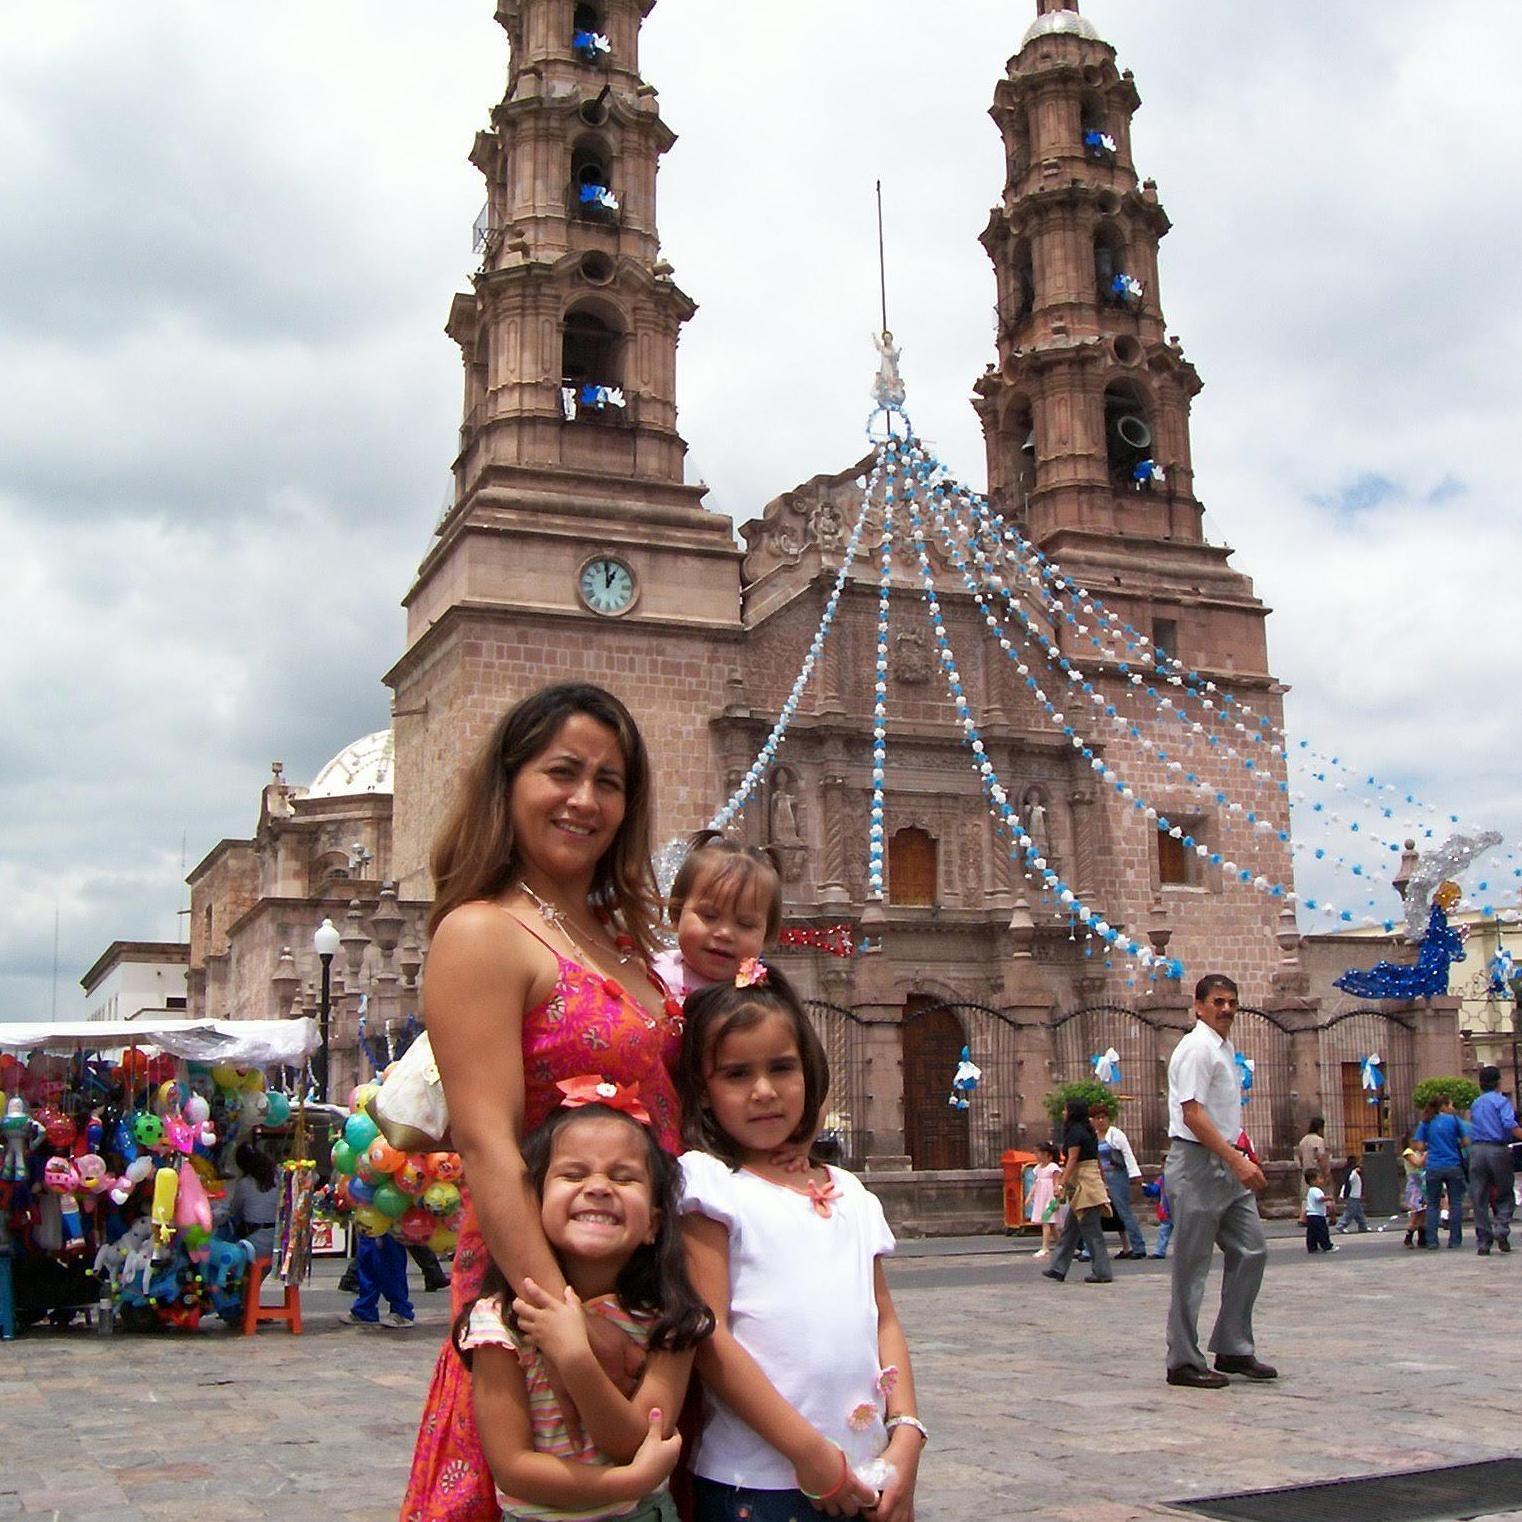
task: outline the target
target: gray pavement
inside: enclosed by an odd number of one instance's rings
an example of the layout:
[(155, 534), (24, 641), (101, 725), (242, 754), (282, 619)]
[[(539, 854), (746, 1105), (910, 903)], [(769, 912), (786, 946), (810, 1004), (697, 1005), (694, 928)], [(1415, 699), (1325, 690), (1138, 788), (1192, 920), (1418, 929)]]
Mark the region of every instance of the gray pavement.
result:
[[(1292, 1226), (1271, 1224), (1271, 1259), (1257, 1315), (1260, 1354), (1281, 1367), (1280, 1381), (1207, 1393), (1169, 1388), (1162, 1379), (1168, 1264), (1120, 1263), (1113, 1286), (1043, 1280), (1029, 1240), (995, 1237), (906, 1244), (890, 1275), (914, 1356), (921, 1411), (934, 1436), (922, 1466), (918, 1514), (926, 1522), (1024, 1517), (1102, 1522), (1180, 1515), (1166, 1504), (1179, 1498), (1508, 1455), (1522, 1447), (1522, 1325), (1513, 1307), (1522, 1294), (1522, 1254), (1477, 1258), (1470, 1239), (1462, 1251), (1404, 1252), (1399, 1230), (1338, 1239), (1341, 1252), (1309, 1259)], [(299, 1339), (271, 1326), (248, 1340), (227, 1330), (102, 1338), (89, 1331), (34, 1332), (0, 1348), (0, 1516), (79, 1522), (394, 1519), (432, 1361), (448, 1316), (445, 1295), (418, 1295), (418, 1328), (393, 1332), (343, 1326), (336, 1264), (324, 1263), (303, 1298), (307, 1331)]]

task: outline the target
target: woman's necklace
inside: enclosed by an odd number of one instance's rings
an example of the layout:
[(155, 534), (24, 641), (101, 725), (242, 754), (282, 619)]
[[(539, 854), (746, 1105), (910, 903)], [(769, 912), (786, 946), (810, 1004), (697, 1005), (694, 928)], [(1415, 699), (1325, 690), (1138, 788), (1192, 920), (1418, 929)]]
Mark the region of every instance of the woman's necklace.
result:
[[(592, 964), (592, 959), (587, 949), (573, 932), (570, 917), (556, 905), (544, 899), (525, 881), (520, 879), (518, 886), (531, 901), (546, 924), (560, 934), (585, 963)], [(627, 964), (632, 958), (632, 949), (625, 950), (616, 944), (611, 949), (621, 965)]]

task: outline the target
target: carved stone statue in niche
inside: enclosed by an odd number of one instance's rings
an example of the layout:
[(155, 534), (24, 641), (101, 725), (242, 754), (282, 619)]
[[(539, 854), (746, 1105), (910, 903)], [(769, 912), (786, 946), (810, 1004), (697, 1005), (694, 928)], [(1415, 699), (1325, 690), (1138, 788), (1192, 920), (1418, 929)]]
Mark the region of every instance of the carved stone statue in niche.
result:
[(1027, 790), (1022, 800), (1021, 816), (1025, 831), (1041, 856), (1050, 863), (1053, 859), (1051, 835), (1045, 797), (1039, 788), (1032, 787)]
[(771, 808), (771, 843), (785, 845), (800, 843), (801, 838), (798, 825), (795, 784), (791, 773), (785, 769), (779, 769), (773, 776)]
[(816, 540), (823, 551), (843, 549), (847, 536), (846, 518), (840, 507), (828, 499), (815, 509), (812, 520), (812, 527)]
[(933, 665), (925, 635), (916, 630), (898, 634), (894, 642), (893, 676), (899, 681), (907, 685), (918, 685), (930, 681)]

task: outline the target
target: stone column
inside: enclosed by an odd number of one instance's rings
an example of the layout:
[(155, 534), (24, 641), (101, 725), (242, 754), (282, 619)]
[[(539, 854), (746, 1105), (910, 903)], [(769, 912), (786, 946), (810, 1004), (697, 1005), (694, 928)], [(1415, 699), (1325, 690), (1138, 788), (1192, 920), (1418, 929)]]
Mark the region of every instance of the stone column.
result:
[(1097, 821), (1095, 815), (1095, 793), (1090, 787), (1075, 787), (1068, 796), (1073, 844), (1073, 859), (1069, 865), (1069, 879), (1076, 894), (1085, 901), (1093, 897), (1095, 886), (1094, 876), (1097, 863)]
[(864, 1022), (867, 1068), (866, 1154), (863, 1167), (869, 1172), (903, 1172), (912, 1166), (905, 1144), (902, 1045), (902, 1004), (894, 996), (891, 964), (880, 944), (883, 915), (880, 906), (869, 905), (861, 920), (862, 935), (879, 940), (879, 947), (858, 957), (855, 1012)]
[(1271, 977), (1270, 995), (1263, 1008), (1290, 1028), (1289, 1115), (1291, 1143), (1304, 1133), (1312, 1115), (1326, 1115), (1327, 1097), (1323, 1091), (1319, 1046), (1320, 1000), (1311, 996), (1309, 978), (1300, 962), (1300, 939), (1294, 910), (1287, 905), (1280, 911), (1275, 939), (1281, 950), (1281, 961)]
[(1051, 1086), (1054, 1061), (1050, 1020), (1054, 997), (1033, 955), (1036, 927), (1023, 892), (1016, 899), (1007, 930), (1009, 950), (1005, 963), (1000, 994), (1002, 1007), (1017, 1026), (1014, 1043), (1018, 1085), (1007, 1111), (1019, 1146), (1025, 1148), (1051, 1131), (1044, 1102)]
[(822, 906), (845, 906), (849, 901), (846, 854), (848, 847), (849, 817), (846, 778), (840, 773), (826, 773), (820, 791), (821, 806), (820, 837), (821, 846), (817, 896)]
[(1463, 1073), (1464, 1068), (1459, 1031), (1462, 1001), (1457, 995), (1445, 995), (1416, 1001), (1406, 1007), (1415, 1022), (1413, 1053), (1416, 1082), (1427, 1076)]

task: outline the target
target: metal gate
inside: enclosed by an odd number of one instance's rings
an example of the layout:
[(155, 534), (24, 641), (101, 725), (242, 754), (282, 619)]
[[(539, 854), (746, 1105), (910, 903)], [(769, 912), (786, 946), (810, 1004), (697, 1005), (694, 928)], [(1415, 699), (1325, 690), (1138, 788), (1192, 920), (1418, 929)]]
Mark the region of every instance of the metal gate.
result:
[[(905, 1010), (900, 1035), (903, 1057), (905, 1145), (914, 1169), (998, 1168), (1004, 1148), (1014, 1143), (1017, 1106), (1016, 1023), (1007, 1015), (981, 1004), (916, 1000)], [(983, 1074), (965, 1112), (951, 1105), (952, 1082), (963, 1045)]]
[(1260, 1158), (1284, 1158), (1290, 1156), (1297, 1139), (1292, 1094), (1292, 1037), (1290, 1029), (1272, 1014), (1259, 1008), (1241, 1007), (1233, 1024), (1232, 1041), (1238, 1052), (1253, 1062), (1252, 1087), (1244, 1097), (1243, 1122)]
[(1112, 1086), (1120, 1105), (1116, 1119), (1141, 1163), (1159, 1161), (1167, 1145), (1167, 1090), (1166, 1061), (1181, 1031), (1158, 1024), (1128, 1007), (1106, 1004), (1087, 1007), (1058, 1018), (1050, 1028), (1057, 1085), (1093, 1078), (1093, 1057), (1113, 1048), (1119, 1055), (1120, 1081)]
[[(1405, 1017), (1362, 1007), (1333, 1016), (1318, 1028), (1318, 1056), (1323, 1109), (1334, 1150), (1341, 1157), (1360, 1150), (1362, 1141), (1373, 1136), (1401, 1136), (1416, 1124), (1411, 1097), (1415, 1082), (1414, 1023)], [(1369, 1104), (1360, 1080), (1363, 1060), (1377, 1052), (1386, 1083), (1377, 1093), (1377, 1103)]]
[(848, 1009), (824, 1000), (804, 1000), (807, 1016), (825, 1048), (832, 1082), (820, 1134), (826, 1141), (832, 1136), (840, 1151), (839, 1165), (857, 1171), (864, 1165), (868, 1138), (866, 1130), (869, 1056), (866, 1040), (866, 1023)]

